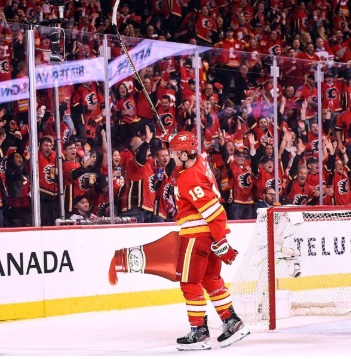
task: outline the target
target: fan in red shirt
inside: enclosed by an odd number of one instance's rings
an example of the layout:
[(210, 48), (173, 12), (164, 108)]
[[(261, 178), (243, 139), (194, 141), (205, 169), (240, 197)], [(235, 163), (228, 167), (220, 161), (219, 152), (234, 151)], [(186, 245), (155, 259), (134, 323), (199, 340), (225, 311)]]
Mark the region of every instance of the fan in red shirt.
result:
[(137, 114), (137, 105), (134, 96), (133, 97), (134, 90), (130, 91), (127, 86), (129, 84), (123, 82), (118, 84), (116, 90), (116, 102), (115, 106), (117, 115), (117, 118), (119, 122), (119, 135), (121, 143), (124, 143), (130, 139), (131, 137), (136, 135), (139, 126), (140, 118)]
[(274, 56), (278, 56), (282, 54), (283, 50), (283, 44), (281, 40), (280, 35), (277, 30), (271, 30), (266, 42), (263, 44), (261, 40), (260, 45), (260, 47), (263, 53), (266, 54)]
[[(63, 153), (65, 157), (65, 161), (63, 163), (63, 178), (64, 182), (65, 204), (65, 209), (67, 214), (72, 213), (74, 200), (78, 196), (87, 195), (88, 193), (95, 184), (96, 180), (96, 173), (93, 172), (95, 163), (97, 159), (96, 154), (92, 154), (86, 161), (82, 162), (77, 161), (77, 149), (75, 143), (72, 141), (66, 141), (63, 146)], [(91, 172), (92, 182), (89, 176), (88, 184), (83, 174)]]
[(309, 20), (308, 15), (306, 11), (305, 2), (301, 1), (299, 6), (297, 5), (294, 6), (293, 17), (294, 24), (294, 28), (296, 32), (302, 32), (307, 31), (309, 30), (308, 26), (308, 22)]
[(57, 170), (58, 166), (57, 164), (56, 153), (53, 149), (53, 139), (44, 135), (39, 141), (38, 160), (39, 183), (41, 214), (41, 225), (46, 226), (51, 226), (55, 224), (55, 219), (60, 218), (59, 193)]
[(335, 60), (340, 61), (338, 62), (346, 63), (351, 60), (351, 56), (350, 43), (349, 39), (345, 41), (344, 42), (343, 35), (343, 30), (339, 29), (335, 31), (336, 44), (333, 45), (331, 49), (335, 57)]
[(224, 65), (227, 69), (239, 68), (241, 63), (241, 57), (240, 51), (242, 51), (244, 47), (244, 43), (234, 37), (234, 31), (230, 26), (225, 31), (226, 37), (214, 45), (217, 49), (223, 49), (218, 52), (218, 60), (219, 64)]
[(338, 145), (338, 149), (341, 150), (345, 146), (349, 145), (351, 142), (351, 113), (350, 109), (348, 109), (344, 111), (337, 115), (336, 120), (335, 126), (336, 134)]
[(77, 131), (77, 136), (83, 139), (87, 139), (87, 127), (89, 119), (93, 118), (94, 111), (96, 111), (99, 109), (101, 98), (98, 93), (98, 90), (96, 84), (92, 82), (86, 82), (78, 86), (79, 87), (73, 92), (71, 101), (72, 107), (72, 117), (75, 127)]
[(305, 80), (304, 76), (305, 74), (305, 70), (304, 61), (298, 59), (295, 51), (292, 47), (288, 51), (288, 57), (281, 65), (281, 76), (282, 86), (286, 87), (289, 86), (293, 86), (295, 89), (304, 84)]
[(298, 60), (299, 59), (303, 61), (302, 62), (304, 66), (304, 71), (308, 76), (308, 74), (312, 74), (316, 71), (317, 65), (319, 61), (319, 57), (315, 52), (315, 51), (313, 43), (309, 42), (310, 43), (307, 43), (305, 47), (305, 51), (303, 51), (296, 56)]
[(136, 217), (138, 223), (152, 223), (153, 219), (153, 213), (155, 198), (155, 175), (153, 167), (154, 161), (151, 155), (150, 146), (150, 142), (152, 139), (152, 133), (147, 125), (145, 128), (146, 132), (144, 142), (140, 137), (136, 136), (132, 137), (131, 142), (131, 148), (134, 154), (134, 156), (125, 162), (125, 189), (122, 195), (122, 217)]
[(215, 20), (209, 15), (209, 11), (207, 6), (202, 6), (200, 13), (198, 13), (197, 20), (195, 25), (196, 29), (196, 34), (199, 40), (199, 44), (201, 44), (208, 45), (213, 43), (213, 38), (214, 36), (217, 32), (217, 25)]
[(349, 161), (345, 150), (343, 153), (343, 160), (339, 159), (335, 159), (335, 163), (334, 167), (333, 172), (330, 179), (331, 184), (334, 191), (334, 199), (335, 205), (345, 205), (349, 206), (351, 202), (351, 194), (350, 187), (351, 189), (350, 178), (350, 161)]
[(250, 219), (254, 218), (253, 211), (254, 198), (253, 194), (254, 180), (249, 162), (247, 160), (248, 155), (246, 151), (237, 149), (234, 153), (234, 160), (230, 162), (230, 168), (232, 172), (232, 177), (230, 183), (230, 193), (228, 201), (233, 203), (228, 209), (228, 215), (229, 219)]
[(154, 170), (156, 174), (155, 181), (156, 195), (154, 209), (154, 216), (153, 221), (157, 222), (174, 221), (173, 217), (176, 215), (175, 200), (173, 194), (174, 190), (173, 183), (171, 177), (171, 175), (174, 169), (174, 161), (170, 162), (170, 157), (169, 150), (165, 148), (161, 148), (156, 151), (155, 156), (155, 164)]
[(324, 75), (324, 82), (321, 83), (322, 93), (322, 110), (324, 114), (329, 110), (334, 114), (342, 110), (341, 105), (341, 84), (335, 80), (334, 74), (330, 71), (327, 71)]
[(315, 84), (314, 74), (309, 74), (306, 80), (306, 83), (297, 89), (295, 95), (295, 101), (298, 103), (302, 103), (303, 101), (307, 101), (307, 104), (305, 120), (311, 122), (316, 119), (317, 113), (317, 99), (318, 93)]
[[(160, 104), (157, 108), (158, 113), (160, 117), (165, 130), (170, 134), (175, 133), (178, 125), (175, 111), (175, 107), (173, 106), (172, 105), (171, 99), (169, 95), (163, 95), (160, 100)], [(157, 121), (156, 126), (156, 137), (158, 140), (163, 133), (163, 131), (159, 123)]]

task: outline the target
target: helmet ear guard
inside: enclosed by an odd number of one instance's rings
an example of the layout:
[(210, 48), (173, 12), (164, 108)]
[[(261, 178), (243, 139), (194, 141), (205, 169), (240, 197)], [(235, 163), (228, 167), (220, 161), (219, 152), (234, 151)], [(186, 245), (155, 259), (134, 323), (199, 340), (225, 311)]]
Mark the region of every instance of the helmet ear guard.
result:
[(181, 162), (185, 162), (189, 159), (189, 155), (188, 155), (187, 151), (181, 151), (181, 153), (179, 157), (178, 157)]

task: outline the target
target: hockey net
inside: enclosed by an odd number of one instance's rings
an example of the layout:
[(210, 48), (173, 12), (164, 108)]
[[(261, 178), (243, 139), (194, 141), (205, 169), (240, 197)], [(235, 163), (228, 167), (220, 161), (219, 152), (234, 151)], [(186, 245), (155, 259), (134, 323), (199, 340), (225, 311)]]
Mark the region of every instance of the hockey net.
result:
[(247, 249), (233, 280), (230, 289), (232, 294), (234, 307), (239, 316), (247, 323), (257, 323), (269, 326), (269, 329), (276, 329), (276, 300), (278, 292), (286, 291), (289, 295), (289, 316), (300, 315), (345, 315), (350, 314), (351, 306), (351, 208), (327, 207), (300, 207), (273, 207), (259, 210), (254, 231)]

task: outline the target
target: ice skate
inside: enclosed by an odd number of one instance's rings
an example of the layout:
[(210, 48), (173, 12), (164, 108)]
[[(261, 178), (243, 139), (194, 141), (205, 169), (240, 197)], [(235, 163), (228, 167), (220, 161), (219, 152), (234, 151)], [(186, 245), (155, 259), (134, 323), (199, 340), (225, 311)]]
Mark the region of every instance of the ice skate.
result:
[(223, 332), (217, 339), (220, 344), (222, 348), (226, 347), (246, 337), (250, 333), (249, 329), (245, 326), (241, 320), (236, 314), (233, 308), (229, 308), (232, 314), (229, 318), (223, 320)]
[(207, 324), (207, 316), (205, 316), (205, 322), (202, 326), (192, 327), (190, 333), (183, 337), (177, 339), (177, 349), (180, 351), (206, 350), (211, 349), (210, 343), (209, 342), (210, 336)]

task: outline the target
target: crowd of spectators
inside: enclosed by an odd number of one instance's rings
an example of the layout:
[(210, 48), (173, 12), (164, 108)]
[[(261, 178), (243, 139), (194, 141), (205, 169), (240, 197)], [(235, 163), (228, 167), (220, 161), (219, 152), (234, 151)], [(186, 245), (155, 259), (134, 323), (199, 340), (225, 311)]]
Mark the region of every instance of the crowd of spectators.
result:
[[(324, 205), (347, 205), (351, 204), (350, 183), (351, 137), (351, 71), (350, 0), (315, 1), (275, 0), (266, 1), (242, 0), (194, 1), (142, 0), (122, 1), (118, 9), (117, 22), (118, 30), (126, 39), (135, 38), (177, 42), (206, 46), (210, 49), (203, 54), (200, 72), (200, 94), (195, 94), (195, 75), (191, 57), (180, 56), (165, 58), (140, 70), (139, 74), (167, 132), (196, 131), (196, 119), (201, 121), (201, 155), (206, 158), (217, 179), (222, 201), (229, 219), (251, 219), (256, 217), (255, 209), (278, 180), (279, 200), (282, 204), (317, 205), (322, 189)], [(108, 161), (112, 161), (114, 209), (117, 216), (133, 216), (140, 222), (174, 221), (176, 210), (173, 198), (173, 185), (169, 178), (172, 170), (167, 146), (160, 139), (162, 132), (140, 84), (132, 76), (111, 87), (109, 100), (104, 98), (103, 83), (89, 82), (59, 87), (60, 138), (63, 159), (64, 207), (65, 218), (91, 218), (109, 216), (108, 175)], [(53, 53), (66, 61), (93, 58), (100, 55), (101, 37), (96, 34), (113, 34), (112, 15), (113, 1), (83, 0), (64, 1), (64, 12), (60, 11), (60, 1), (28, 0), (0, 0), (0, 82), (26, 77), (28, 73), (26, 53), (26, 27), (36, 25), (35, 65), (49, 64)], [(0, 226), (31, 226), (31, 216), (29, 134), (29, 103), (27, 99), (6, 103), (0, 99)], [(41, 219), (42, 225), (53, 225), (60, 216), (59, 166), (57, 152), (53, 90), (37, 90), (38, 155)], [(318, 137), (318, 95), (316, 83), (317, 68), (321, 68), (323, 151), (319, 154)], [(111, 108), (112, 154), (108, 154), (106, 132), (106, 104)], [(65, 31), (54, 51), (50, 27), (59, 24)], [(276, 89), (278, 96), (278, 138), (274, 138), (274, 107), (273, 94)], [(271, 68), (275, 56), (279, 68), (278, 87), (274, 90)], [(123, 54), (118, 42), (111, 37), (111, 53), (114, 58)], [(279, 160), (279, 174), (274, 171), (274, 156)], [(323, 188), (319, 189), (319, 171), (323, 171)], [(273, 151), (274, 141), (278, 141), (278, 154)], [(200, 102), (200, 114), (196, 113), (196, 101)], [(319, 168), (319, 156), (322, 157), (323, 168)]]

